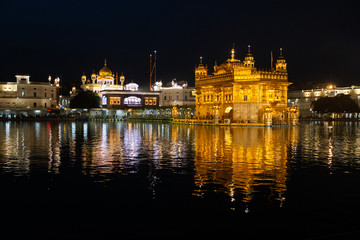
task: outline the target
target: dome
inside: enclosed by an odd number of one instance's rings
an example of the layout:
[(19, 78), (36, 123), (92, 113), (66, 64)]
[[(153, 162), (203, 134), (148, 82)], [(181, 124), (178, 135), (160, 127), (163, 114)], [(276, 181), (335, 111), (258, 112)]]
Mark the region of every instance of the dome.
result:
[(99, 75), (104, 76), (112, 76), (112, 72), (111, 71), (108, 67), (104, 66), (99, 72)]
[(101, 68), (99, 72), (100, 77), (113, 76), (112, 72), (107, 66), (107, 62), (105, 58), (104, 68), (103, 66), (102, 70)]

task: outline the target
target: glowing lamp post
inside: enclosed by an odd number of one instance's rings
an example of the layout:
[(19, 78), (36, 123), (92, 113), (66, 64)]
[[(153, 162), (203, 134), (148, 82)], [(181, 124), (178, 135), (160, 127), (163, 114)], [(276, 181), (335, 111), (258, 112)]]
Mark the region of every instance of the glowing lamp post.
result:
[(289, 111), (290, 113), (290, 121), (291, 125), (296, 125), (298, 121), (298, 119), (299, 111), (297, 106), (292, 106)]
[(175, 118), (176, 118), (178, 114), (178, 110), (176, 106), (173, 106), (172, 111), (172, 117)]
[(264, 117), (265, 125), (267, 126), (271, 126), (272, 124), (272, 110), (271, 108), (267, 106), (264, 110)]

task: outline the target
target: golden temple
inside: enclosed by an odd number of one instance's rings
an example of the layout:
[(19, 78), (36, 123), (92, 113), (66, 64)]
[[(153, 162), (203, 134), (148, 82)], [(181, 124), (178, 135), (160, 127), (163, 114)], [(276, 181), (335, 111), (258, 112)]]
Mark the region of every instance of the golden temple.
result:
[(206, 120), (213, 119), (214, 124), (225, 123), (258, 123), (268, 125), (295, 125), (297, 121), (298, 115), (297, 109), (288, 109), (287, 104), (287, 91), (289, 86), (286, 60), (282, 54), (282, 49), (280, 49), (280, 54), (275, 64), (275, 70), (272, 66), (270, 70), (258, 70), (255, 66), (255, 61), (248, 45), (248, 51), (243, 61), (235, 58), (235, 49), (231, 49), (231, 57), (219, 66), (215, 63), (214, 70), (210, 75), (207, 67), (202, 62), (201, 57), (199, 65), (195, 67), (196, 109), (196, 115), (199, 120)]

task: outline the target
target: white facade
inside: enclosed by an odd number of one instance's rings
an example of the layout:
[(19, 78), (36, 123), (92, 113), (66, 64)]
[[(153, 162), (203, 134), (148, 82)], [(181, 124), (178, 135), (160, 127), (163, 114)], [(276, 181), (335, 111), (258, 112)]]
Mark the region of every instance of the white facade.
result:
[(132, 82), (125, 85), (125, 90), (130, 91), (138, 91), (138, 89), (139, 85), (135, 83)]
[(16, 75), (16, 82), (0, 82), (0, 109), (37, 109), (58, 108), (58, 100), (59, 78), (55, 79), (54, 83), (51, 83), (51, 77), (48, 82), (30, 82), (30, 76), (26, 75)]
[(174, 81), (171, 82), (171, 86), (167, 87), (163, 87), (161, 80), (160, 82), (156, 82), (152, 89), (155, 91), (160, 91), (159, 102), (159, 106), (195, 106), (196, 99), (195, 96), (195, 88), (193, 87), (188, 87), (187, 83), (184, 83), (179, 85)]
[(288, 106), (290, 107), (295, 105), (299, 108), (300, 112), (300, 116), (304, 118), (308, 117), (312, 115), (312, 102), (317, 100), (321, 97), (334, 97), (340, 94), (348, 95), (360, 105), (360, 86), (342, 87), (337, 87), (333, 85), (329, 85), (327, 88), (315, 89), (306, 90), (292, 91), (288, 91)]
[[(100, 69), (98, 74), (92, 73), (90, 78), (89, 80), (85, 74), (81, 77), (82, 86), (81, 84), (81, 89), (92, 91), (96, 93), (101, 97), (102, 95), (100, 92), (103, 90), (127, 90), (124, 85), (125, 78), (123, 74), (121, 74), (120, 79), (120, 84), (117, 83), (117, 78), (113, 72), (107, 67), (107, 62), (105, 58), (104, 67)], [(134, 91), (136, 90), (130, 89)], [(133, 88), (133, 86), (130, 87)]]

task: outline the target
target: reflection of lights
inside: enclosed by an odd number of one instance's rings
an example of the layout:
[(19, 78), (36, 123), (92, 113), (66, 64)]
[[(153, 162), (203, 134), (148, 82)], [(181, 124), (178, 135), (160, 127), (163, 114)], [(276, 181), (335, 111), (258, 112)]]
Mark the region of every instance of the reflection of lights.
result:
[(75, 140), (76, 136), (76, 123), (74, 122), (72, 122), (71, 127), (72, 140)]
[(51, 167), (51, 163), (53, 158), (52, 143), (52, 138), (51, 123), (49, 122), (47, 126), (48, 130), (48, 156), (49, 160), (48, 165), (48, 171), (50, 171)]
[(83, 133), (84, 141), (87, 141), (88, 135), (88, 124), (86, 121), (83, 125)]
[[(333, 168), (332, 167), (333, 153), (333, 146), (331, 137), (330, 136), (329, 143), (328, 157), (328, 161), (329, 169)], [(330, 173), (331, 175), (331, 172)]]
[(6, 122), (5, 125), (5, 131), (6, 139), (9, 139), (10, 135), (10, 122)]
[(132, 124), (129, 124), (128, 127), (128, 131), (125, 131), (124, 142), (126, 155), (131, 157), (135, 157), (140, 153), (142, 140), (141, 138), (141, 134), (138, 127), (138, 126), (135, 125), (133, 128)]
[[(208, 183), (215, 184), (219, 184), (225, 186), (231, 202), (235, 202), (238, 197), (237, 192), (241, 193), (243, 202), (250, 202), (254, 194), (256, 186), (268, 186), (281, 195), (286, 191), (287, 159), (287, 153), (288, 141), (293, 139), (298, 136), (289, 129), (241, 128), (221, 128), (211, 129), (200, 126), (196, 128), (196, 142), (195, 149), (196, 153), (195, 162), (195, 184), (198, 189), (194, 192), (202, 192), (202, 186)], [(278, 199), (273, 195), (275, 200), (284, 201), (286, 198)], [(285, 130), (287, 137), (283, 137)], [(248, 207), (245, 211), (249, 212)]]
[(250, 212), (249, 208), (248, 207), (247, 205), (244, 212), (246, 213), (246, 214)]
[(35, 134), (36, 138), (39, 138), (40, 134), (40, 122), (35, 122)]

